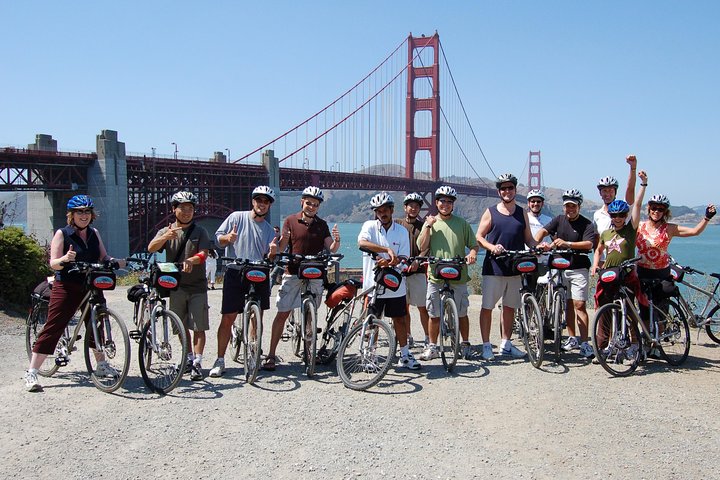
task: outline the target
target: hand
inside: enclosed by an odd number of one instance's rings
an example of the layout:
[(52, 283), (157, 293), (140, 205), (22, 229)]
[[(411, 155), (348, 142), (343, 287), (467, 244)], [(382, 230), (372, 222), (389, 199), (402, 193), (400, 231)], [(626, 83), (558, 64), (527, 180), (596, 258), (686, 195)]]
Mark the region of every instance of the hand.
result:
[(235, 243), (238, 237), (237, 228), (238, 230), (238, 225), (236, 224), (231, 232), (229, 232), (226, 236), (227, 243), (231, 244)]
[(400, 261), (400, 259), (396, 254), (391, 248), (388, 248), (386, 253), (389, 255), (389, 260), (388, 262), (390, 266), (394, 266), (397, 265)]
[(64, 263), (71, 262), (75, 261), (76, 256), (76, 252), (74, 250), (72, 245), (71, 244), (68, 251), (62, 258)]
[(709, 220), (711, 219), (715, 216), (716, 212), (716, 207), (712, 204), (711, 204), (706, 207), (705, 213), (705, 217)]
[(193, 265), (189, 258), (183, 261), (183, 270), (181, 270), (185, 273), (189, 273), (192, 271), (193, 267)]
[(470, 251), (470, 252), (465, 258), (467, 264), (470, 265), (475, 264), (477, 260), (477, 253), (473, 251)]
[(648, 179), (647, 173), (643, 170), (642, 170), (638, 172), (638, 177), (640, 178), (641, 182), (641, 184), (647, 184), (647, 177)]
[(490, 250), (491, 253), (495, 255), (499, 255), (506, 251), (503, 245), (499, 244), (496, 245), (493, 245), (491, 249)]
[(635, 155), (629, 155), (626, 157), (626, 161), (630, 166), (631, 170), (636, 170), (637, 160)]
[(432, 215), (428, 215), (425, 219), (424, 226), (432, 226), (436, 221), (436, 217)]
[(180, 231), (183, 229), (180, 227), (176, 227), (171, 223), (168, 227), (168, 229), (165, 234), (164, 237), (165, 241), (173, 240), (178, 238), (178, 231)]
[(276, 254), (278, 250), (278, 245), (277, 241), (278, 237), (274, 237), (272, 241), (270, 242), (269, 247), (269, 256), (270, 256), (274, 257)]
[(597, 271), (597, 267), (593, 265), (591, 268), (590, 273), (591, 276), (595, 276)]
[(408, 266), (407, 271), (410, 273), (416, 272), (418, 270), (419, 266), (419, 262), (416, 260), (409, 265)]
[(340, 235), (339, 230), (337, 224), (334, 224), (333, 229), (332, 227), (331, 235), (333, 239), (336, 243), (340, 243)]
[(552, 248), (552, 245), (549, 244), (545, 242), (544, 242), (537, 244), (537, 248), (542, 250), (546, 252)]

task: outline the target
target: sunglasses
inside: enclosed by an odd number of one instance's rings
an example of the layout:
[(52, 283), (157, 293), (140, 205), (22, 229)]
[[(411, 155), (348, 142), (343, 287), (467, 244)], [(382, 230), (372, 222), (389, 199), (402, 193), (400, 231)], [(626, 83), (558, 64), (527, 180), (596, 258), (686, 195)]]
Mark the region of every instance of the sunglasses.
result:
[(510, 191), (515, 190), (515, 187), (513, 186), (504, 186), (499, 188), (499, 191)]
[(627, 217), (627, 213), (614, 213), (610, 214), (610, 217), (614, 219), (615, 218), (623, 218)]
[(94, 209), (77, 209), (72, 211), (74, 212), (72, 213), (77, 213), (81, 215), (85, 215), (92, 214), (93, 210)]
[(652, 205), (648, 207), (650, 211), (657, 211), (662, 212), (666, 211), (666, 208), (663, 206), (656, 205)]
[(440, 203), (447, 204), (454, 204), (455, 201), (451, 199), (443, 198), (436, 200)]

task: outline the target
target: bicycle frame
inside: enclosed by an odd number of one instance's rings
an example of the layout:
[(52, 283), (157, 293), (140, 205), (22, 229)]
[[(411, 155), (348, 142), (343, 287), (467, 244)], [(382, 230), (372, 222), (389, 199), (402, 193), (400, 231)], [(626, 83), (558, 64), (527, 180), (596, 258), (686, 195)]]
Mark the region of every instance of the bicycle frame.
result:
[(712, 317), (707, 317), (708, 314), (713, 307), (720, 304), (720, 296), (718, 296), (718, 287), (720, 287), (720, 278), (716, 283), (713, 290), (707, 290), (690, 283), (683, 279), (680, 283), (705, 296), (707, 300), (700, 314), (695, 314), (693, 308), (687, 301), (682, 294), (678, 294), (677, 298), (687, 317), (690, 318), (694, 318), (698, 328), (700, 328), (715, 322)]

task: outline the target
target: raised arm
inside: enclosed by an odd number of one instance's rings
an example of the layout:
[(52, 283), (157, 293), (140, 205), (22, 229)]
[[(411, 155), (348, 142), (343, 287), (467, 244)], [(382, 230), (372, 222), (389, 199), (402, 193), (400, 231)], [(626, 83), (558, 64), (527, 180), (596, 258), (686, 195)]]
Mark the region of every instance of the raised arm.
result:
[(635, 194), (636, 180), (635, 175), (637, 164), (637, 160), (635, 155), (628, 155), (626, 158), (626, 162), (629, 164), (630, 168), (628, 180), (625, 195), (625, 200), (628, 204), (633, 205), (635, 201)]
[(716, 206), (710, 203), (706, 208), (705, 217), (699, 221), (695, 227), (687, 227), (674, 224), (668, 224), (668, 232), (669, 236), (688, 237), (696, 236), (702, 233), (716, 213)]
[(640, 220), (643, 199), (647, 185), (647, 175), (645, 171), (641, 170), (638, 174), (641, 180), (640, 188), (637, 195), (636, 202), (632, 205), (632, 209), (631, 218), (632, 224), (635, 230), (638, 228)]

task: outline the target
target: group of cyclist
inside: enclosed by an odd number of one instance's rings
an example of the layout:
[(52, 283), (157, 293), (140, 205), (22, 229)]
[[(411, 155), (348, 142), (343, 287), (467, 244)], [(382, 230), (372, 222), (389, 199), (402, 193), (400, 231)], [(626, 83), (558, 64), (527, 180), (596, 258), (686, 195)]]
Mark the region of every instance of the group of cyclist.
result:
[[(395, 217), (395, 200), (385, 191), (373, 196), (369, 202), (375, 217), (363, 224), (356, 244), (379, 255), (363, 255), (363, 276), (365, 287), (371, 286), (375, 266), (400, 268), (403, 257), (464, 258), (461, 277), (451, 282), (458, 311), (462, 357), (472, 358), (468, 316), (469, 298), (467, 265), (475, 264), (480, 247), (486, 251), (482, 267), (482, 299), (480, 322), (482, 342), (480, 359), (495, 359), (490, 337), (492, 310), (502, 302), (500, 355), (521, 358), (527, 354), (513, 345), (511, 339), (515, 310), (520, 307), (521, 279), (504, 253), (531, 247), (541, 250), (571, 249), (570, 268), (563, 274), (568, 287), (567, 326), (569, 335), (562, 348), (567, 351), (578, 349), (583, 357), (591, 358), (594, 352), (588, 341), (588, 312), (589, 278), (600, 269), (616, 266), (637, 254), (641, 256), (638, 271), (640, 278), (657, 278), (670, 282), (670, 259), (667, 249), (672, 238), (700, 235), (717, 211), (713, 204), (707, 206), (704, 218), (693, 228), (670, 223), (670, 202), (665, 195), (654, 195), (648, 200), (647, 220), (640, 223), (640, 211), (649, 178), (644, 171), (636, 172), (637, 159), (632, 155), (625, 158), (630, 168), (624, 201), (616, 198), (620, 183), (613, 177), (604, 177), (596, 184), (604, 205), (594, 212), (592, 220), (582, 214), (583, 195), (575, 188), (563, 192), (563, 213), (553, 218), (542, 213), (545, 197), (541, 190), (530, 190), (527, 195), (527, 210), (516, 202), (518, 180), (513, 174), (500, 174), (495, 183), (500, 201), (483, 212), (476, 233), (467, 221), (453, 213), (458, 194), (452, 186), (443, 185), (434, 192), (434, 206), (438, 214), (418, 218), (425, 199), (418, 193), (408, 193), (403, 200), (404, 216)], [(253, 261), (274, 260), (278, 252), (314, 256), (323, 251), (337, 252), (342, 238), (336, 224), (332, 229), (316, 214), (325, 198), (319, 187), (309, 186), (301, 194), (299, 213), (286, 217), (279, 235), (266, 218), (276, 197), (272, 187), (258, 186), (252, 192), (250, 210), (232, 212), (215, 232), (215, 245), (226, 250), (226, 255)], [(202, 360), (209, 327), (206, 264), (211, 252), (211, 238), (207, 231), (193, 220), (198, 197), (189, 191), (179, 191), (170, 198), (175, 221), (158, 232), (148, 245), (149, 253), (165, 251), (167, 260), (183, 266), (178, 290), (170, 292), (170, 307), (182, 320), (191, 343), (185, 368), (192, 380), (203, 380)], [(90, 225), (97, 215), (91, 197), (76, 194), (67, 204), (67, 226), (56, 231), (51, 244), (50, 266), (56, 273), (49, 304), (47, 322), (35, 345), (24, 380), (28, 391), (42, 390), (36, 375), (46, 356), (52, 354), (59, 339), (87, 291), (83, 279), (72, 274), (66, 265), (75, 261), (115, 261), (106, 251), (98, 231)], [(444, 282), (426, 265), (416, 261), (402, 266), (405, 274), (397, 291), (386, 290), (377, 296), (376, 310), (391, 318), (400, 349), (398, 367), (416, 370), (421, 365), (411, 352), (410, 306), (417, 307), (426, 342), (420, 360), (428, 361), (439, 357), (437, 342), (440, 329), (440, 291)], [(217, 357), (208, 375), (219, 378), (225, 371), (225, 355), (234, 323), (250, 286), (243, 280), (241, 267), (231, 263), (227, 266), (222, 287), (221, 319), (217, 332)], [(273, 372), (280, 362), (276, 350), (291, 311), (299, 307), (302, 283), (297, 276), (297, 265), (286, 265), (278, 293), (269, 349), (261, 368)], [(270, 308), (270, 282), (255, 284), (263, 311)], [(636, 273), (628, 278), (641, 306), (647, 305)], [(322, 299), (323, 279), (309, 281), (318, 308)], [(99, 357), (96, 375), (113, 375), (112, 368)], [(609, 301), (599, 287), (595, 297), (599, 304)], [(642, 181), (636, 195), (636, 176)], [(124, 266), (124, 260), (117, 260), (117, 267)], [(593, 262), (588, 256), (594, 249)]]

